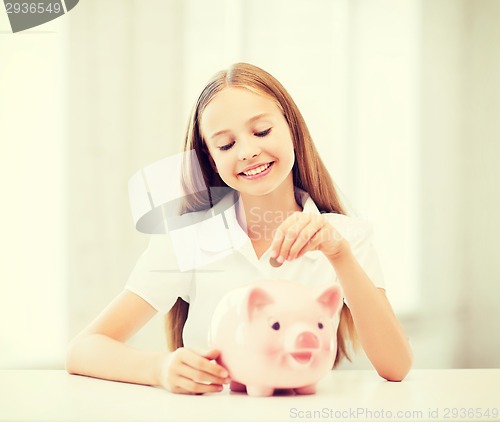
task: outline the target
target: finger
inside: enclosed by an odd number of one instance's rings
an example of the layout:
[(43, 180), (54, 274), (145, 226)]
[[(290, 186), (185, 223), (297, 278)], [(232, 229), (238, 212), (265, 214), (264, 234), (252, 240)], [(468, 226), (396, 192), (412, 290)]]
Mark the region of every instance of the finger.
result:
[(300, 224), (294, 224), (288, 228), (284, 237), (279, 253), (277, 260), (279, 262), (289, 259), (289, 256), (292, 245), (295, 243), (303, 228)]
[[(271, 249), (270, 258), (279, 258), (283, 242), (286, 234), (289, 227), (297, 222), (300, 216), (301, 212), (295, 212), (283, 221), (278, 227), (274, 234), (270, 249)], [(282, 259), (280, 263), (284, 262)]]
[(301, 251), (312, 239), (320, 231), (324, 227), (324, 222), (321, 216), (314, 216), (310, 221), (300, 232), (297, 236), (289, 251), (288, 259), (291, 260), (296, 259)]
[(201, 355), (201, 356), (209, 360), (213, 360), (217, 359), (220, 355), (220, 350), (216, 349), (212, 349)]
[(219, 378), (221, 384), (228, 377), (228, 373), (226, 369), (220, 365), (208, 359), (193, 352), (191, 352), (185, 356), (184, 363), (189, 366), (193, 368)]
[[(303, 230), (309, 225), (312, 219), (311, 214), (307, 213), (296, 213), (291, 220), (289, 225), (286, 229), (286, 233), (282, 242), (279, 254), (281, 256), (285, 259), (291, 260), (291, 254), (290, 254), (292, 246), (296, 243), (302, 234)], [(278, 263), (280, 260), (278, 257)]]
[(284, 237), (284, 232), (281, 227), (283, 226), (281, 224), (275, 232), (272, 243), (271, 242), (270, 253), (270, 257), (273, 258), (277, 259), (278, 258), (281, 247)]
[(177, 381), (176, 388), (180, 391), (185, 391), (189, 394), (201, 394), (215, 392), (219, 392), (223, 390), (223, 386), (216, 384), (206, 384), (197, 382), (191, 379), (180, 376)]
[(323, 228), (315, 233), (303, 247), (298, 254), (297, 257), (298, 258), (302, 257), (304, 254), (310, 251), (318, 250), (323, 240)]
[(217, 349), (213, 349), (201, 355), (203, 356), (203, 357), (209, 360), (211, 365), (216, 365), (219, 377), (224, 378), (224, 383), (229, 383), (230, 381), (229, 377), (228, 372), (225, 368), (216, 362), (216, 358), (217, 359), (221, 356), (221, 351)]
[(184, 388), (183, 388), (178, 385), (175, 385), (168, 389), (173, 393), (180, 394), (194, 394), (194, 393), (189, 391)]
[(178, 375), (192, 380), (198, 383), (208, 384), (221, 385), (230, 381), (227, 378), (223, 378), (192, 367), (184, 364), (179, 367)]

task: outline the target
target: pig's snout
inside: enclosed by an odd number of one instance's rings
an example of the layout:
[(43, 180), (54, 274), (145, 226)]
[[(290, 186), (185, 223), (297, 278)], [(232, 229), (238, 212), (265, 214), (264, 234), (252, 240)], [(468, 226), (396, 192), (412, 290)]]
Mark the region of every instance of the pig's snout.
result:
[(295, 345), (296, 349), (316, 349), (320, 346), (318, 337), (314, 334), (311, 332), (303, 332), (298, 335), (298, 336), (295, 342)]

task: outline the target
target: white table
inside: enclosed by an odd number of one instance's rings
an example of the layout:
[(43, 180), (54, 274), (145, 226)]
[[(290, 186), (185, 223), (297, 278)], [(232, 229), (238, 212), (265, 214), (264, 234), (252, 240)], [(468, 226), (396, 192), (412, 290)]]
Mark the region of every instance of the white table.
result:
[(173, 394), (159, 388), (100, 380), (81, 376), (69, 375), (63, 370), (0, 370), (0, 421), (124, 421), (280, 421), (388, 420), (397, 421), (419, 421), (500, 420), (500, 369), (477, 369), (471, 370), (413, 370), (402, 383), (386, 382), (373, 371), (338, 370), (327, 374), (319, 384), (317, 394), (309, 396), (282, 395), (270, 397), (250, 397), (245, 394), (229, 392), (227, 389), (220, 393), (198, 396), (189, 396)]

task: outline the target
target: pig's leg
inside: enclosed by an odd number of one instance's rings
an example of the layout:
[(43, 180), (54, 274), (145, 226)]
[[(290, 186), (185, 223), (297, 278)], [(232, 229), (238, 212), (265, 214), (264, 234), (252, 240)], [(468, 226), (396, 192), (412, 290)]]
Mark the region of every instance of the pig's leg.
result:
[(245, 385), (235, 381), (231, 381), (230, 384), (230, 390), (236, 392), (244, 392), (246, 391), (246, 387)]
[(316, 387), (315, 383), (310, 385), (298, 388), (295, 388), (294, 390), (296, 394), (306, 395), (309, 394), (315, 394), (316, 392)]
[(249, 396), (269, 396), (273, 395), (274, 391), (274, 388), (270, 387), (258, 386), (251, 386), (247, 385), (246, 389)]

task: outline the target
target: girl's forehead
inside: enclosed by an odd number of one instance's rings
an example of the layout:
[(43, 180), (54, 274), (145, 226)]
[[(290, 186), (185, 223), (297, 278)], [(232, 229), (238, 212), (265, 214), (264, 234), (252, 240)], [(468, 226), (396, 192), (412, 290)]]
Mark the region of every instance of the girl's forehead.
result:
[(213, 130), (218, 130), (220, 125), (232, 123), (245, 122), (259, 115), (278, 115), (282, 114), (274, 99), (266, 94), (259, 94), (243, 87), (226, 87), (214, 96), (202, 112), (201, 117), (201, 127), (203, 132)]

